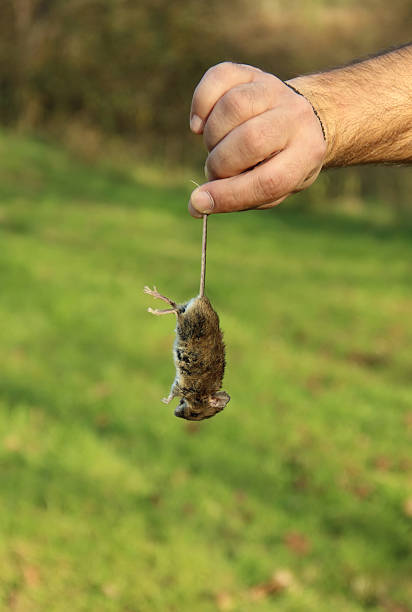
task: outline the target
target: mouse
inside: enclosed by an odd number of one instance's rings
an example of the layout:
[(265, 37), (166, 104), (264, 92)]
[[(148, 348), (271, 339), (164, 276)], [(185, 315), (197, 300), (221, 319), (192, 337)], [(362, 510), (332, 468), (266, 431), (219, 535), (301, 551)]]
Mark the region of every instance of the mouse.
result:
[(203, 216), (202, 258), (200, 288), (199, 295), (180, 305), (158, 292), (157, 288), (144, 287), (144, 293), (167, 303), (170, 307), (163, 310), (148, 308), (149, 312), (155, 315), (176, 314), (176, 337), (173, 348), (174, 363), (176, 368), (176, 375), (169, 394), (162, 402), (168, 404), (175, 398), (181, 398), (174, 414), (178, 417), (193, 421), (198, 421), (210, 418), (224, 409), (230, 398), (227, 392), (221, 389), (226, 363), (223, 336), (219, 323), (219, 318), (205, 292), (206, 243), (207, 227), (207, 215)]
[(225, 367), (225, 348), (222, 331), (219, 326), (219, 318), (208, 298), (204, 295), (195, 297), (183, 304), (177, 304), (172, 300), (160, 294), (155, 287), (151, 289), (146, 286), (144, 292), (153, 297), (164, 301), (169, 304), (170, 308), (163, 310), (149, 308), (148, 311), (155, 315), (176, 314), (176, 337), (173, 348), (174, 363), (176, 368), (176, 376), (171, 387), (169, 395), (161, 401), (168, 405), (176, 396), (181, 399), (174, 412), (176, 416), (189, 420), (198, 421), (209, 418), (222, 411), (231, 398), (227, 393), (221, 390)]

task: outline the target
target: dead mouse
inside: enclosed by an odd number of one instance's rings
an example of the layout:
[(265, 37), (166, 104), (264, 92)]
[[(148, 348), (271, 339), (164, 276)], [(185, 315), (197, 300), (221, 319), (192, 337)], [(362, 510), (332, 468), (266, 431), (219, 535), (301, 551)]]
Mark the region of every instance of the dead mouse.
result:
[(173, 351), (176, 374), (168, 397), (161, 400), (167, 404), (175, 397), (181, 398), (174, 414), (179, 417), (189, 420), (197, 421), (209, 418), (222, 411), (231, 398), (225, 391), (220, 391), (225, 367), (225, 349), (222, 333), (219, 327), (219, 319), (208, 298), (204, 295), (206, 250), (206, 230), (207, 216), (204, 214), (203, 229), (202, 260), (200, 295), (183, 304), (178, 304), (158, 292), (155, 286), (153, 290), (146, 286), (143, 292), (169, 304), (170, 308), (163, 310), (148, 309), (152, 314), (159, 315), (174, 313), (177, 319), (176, 336)]
[(175, 415), (189, 420), (200, 420), (211, 417), (222, 410), (228, 402), (230, 398), (226, 392), (220, 391), (225, 367), (225, 350), (221, 331), (219, 327), (219, 319), (206, 296), (196, 297), (184, 304), (179, 305), (162, 295), (154, 288), (145, 287), (143, 292), (166, 302), (172, 307), (165, 310), (154, 310), (150, 308), (149, 312), (158, 315), (162, 314), (175, 313), (177, 317), (176, 338), (173, 349), (176, 376), (171, 388), (170, 395), (162, 400), (167, 404), (175, 397), (181, 397), (180, 403), (175, 411)]

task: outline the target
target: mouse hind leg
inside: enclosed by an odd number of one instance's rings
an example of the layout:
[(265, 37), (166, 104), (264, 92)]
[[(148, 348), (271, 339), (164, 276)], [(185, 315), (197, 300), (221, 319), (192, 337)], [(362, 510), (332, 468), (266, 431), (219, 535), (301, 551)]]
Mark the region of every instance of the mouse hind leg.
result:
[(144, 293), (153, 297), (158, 300), (162, 300), (171, 306), (173, 308), (168, 308), (164, 310), (161, 310), (150, 308), (147, 310), (153, 314), (161, 315), (162, 314), (169, 314), (173, 312), (177, 313), (179, 307), (174, 301), (158, 292), (155, 286), (152, 290), (151, 288), (146, 286), (143, 290)]
[(147, 310), (152, 314), (157, 315), (162, 315), (174, 313), (177, 314), (177, 310), (173, 308), (171, 309), (167, 309), (161, 310), (157, 309), (153, 309), (149, 307)]

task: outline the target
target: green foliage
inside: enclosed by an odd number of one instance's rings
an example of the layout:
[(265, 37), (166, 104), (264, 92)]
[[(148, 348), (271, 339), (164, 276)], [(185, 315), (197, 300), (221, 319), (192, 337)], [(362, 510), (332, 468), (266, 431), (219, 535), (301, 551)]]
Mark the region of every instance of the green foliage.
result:
[(360, 4), (350, 0), (298, 2), (288, 0), (247, 2), (239, 0), (223, 3), (216, 0), (190, 0), (170, 2), (163, 0), (116, 0), (2, 0), (0, 26), (0, 121), (26, 128), (45, 128), (68, 140), (73, 132), (78, 140), (99, 137), (118, 136), (137, 144), (141, 151), (153, 152), (169, 160), (190, 161), (199, 148), (195, 148), (187, 128), (189, 107), (194, 86), (208, 67), (223, 60), (230, 60), (258, 65), (283, 78), (306, 72), (323, 69), (407, 40), (410, 35), (411, 5), (407, 0), (393, 0), (389, 6), (385, 0), (368, 0)]
[(205, 610), (355, 612), (364, 610), (408, 612), (412, 598), (411, 583), (411, 464), (412, 342), (410, 265), (412, 246), (408, 232), (347, 216), (298, 212), (286, 204), (275, 211), (210, 218), (207, 291), (221, 318), (227, 344), (228, 366), (224, 386), (233, 397), (223, 413), (210, 421), (193, 425), (173, 417), (173, 408), (161, 404), (174, 375), (171, 353), (174, 318), (152, 318), (145, 309), (151, 302), (142, 292), (143, 284), (153, 284), (180, 302), (197, 292), (201, 225), (186, 214), (187, 187), (157, 187), (135, 181), (130, 174), (84, 165), (44, 143), (1, 136), (1, 240), (0, 447), (0, 608), (21, 611), (53, 610), (162, 611)]
[[(288, 0), (269, 0), (220, 2), (216, 0), (141, 0), (134, 2), (122, 0), (2, 0), (0, 10), (0, 123), (27, 131), (51, 134), (66, 145), (92, 159), (125, 149), (147, 159), (155, 158), (174, 165), (202, 166), (205, 152), (199, 139), (190, 134), (188, 127), (189, 108), (194, 87), (208, 67), (225, 60), (254, 64), (283, 78), (307, 72), (323, 70), (407, 41), (410, 37), (411, 3), (407, 0), (367, 0), (361, 3), (350, 0), (313, 0), (304, 3)], [(357, 169), (346, 172), (336, 184), (341, 195), (348, 197), (357, 185), (360, 196), (391, 200), (404, 218), (410, 206), (411, 181), (404, 172), (394, 170), (381, 176), (378, 170)], [(327, 183), (322, 204), (336, 196), (333, 184)]]

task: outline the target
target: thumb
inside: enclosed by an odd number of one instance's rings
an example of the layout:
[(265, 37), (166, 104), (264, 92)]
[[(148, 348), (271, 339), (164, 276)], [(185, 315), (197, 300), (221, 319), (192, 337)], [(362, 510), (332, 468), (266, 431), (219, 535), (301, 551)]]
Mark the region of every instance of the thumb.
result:
[(235, 176), (207, 182), (193, 191), (189, 203), (189, 211), (192, 216), (199, 218), (204, 214), (223, 213), (248, 210), (267, 205), (287, 196), (292, 192), (301, 180), (301, 176), (296, 169), (296, 161), (289, 151), (284, 151), (273, 157), (250, 170)]

